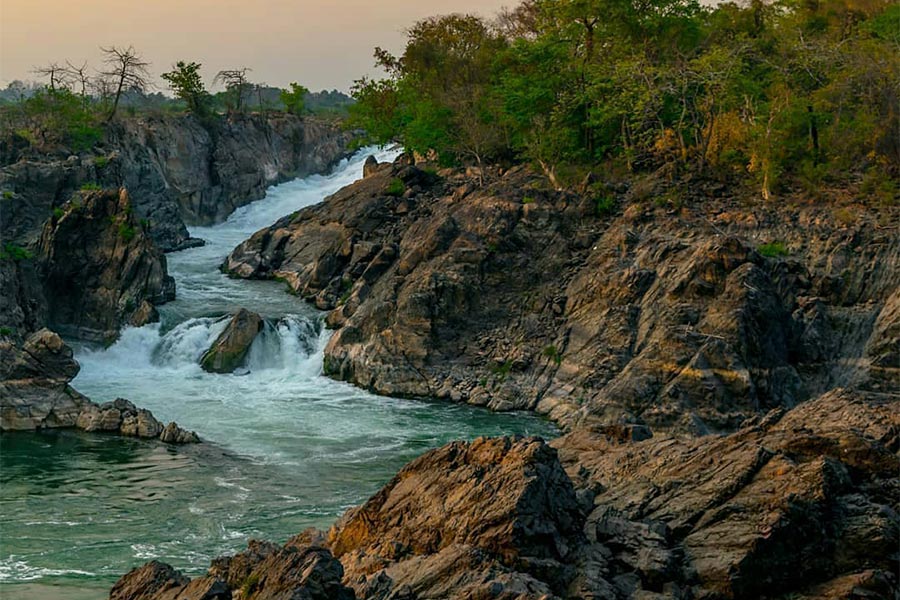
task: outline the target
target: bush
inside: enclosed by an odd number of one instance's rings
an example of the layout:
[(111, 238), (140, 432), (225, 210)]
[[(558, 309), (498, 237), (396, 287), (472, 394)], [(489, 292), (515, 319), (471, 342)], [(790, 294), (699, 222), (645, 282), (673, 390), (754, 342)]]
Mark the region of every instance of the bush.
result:
[(65, 213), (64, 209), (61, 207), (54, 207), (52, 211), (54, 218), (58, 220), (59, 219), (63, 217)]
[(120, 237), (126, 242), (130, 242), (134, 238), (135, 234), (135, 228), (125, 223), (119, 224), (118, 232)]
[(610, 196), (601, 196), (596, 198), (595, 207), (596, 216), (601, 217), (609, 215), (614, 212), (616, 205), (615, 199)]
[(13, 331), (14, 330), (8, 327), (0, 327), (0, 336), (7, 337), (12, 335)]
[(87, 182), (80, 187), (80, 191), (84, 192), (93, 191), (100, 191), (103, 189), (102, 186), (95, 182)]
[(106, 167), (109, 163), (109, 158), (106, 156), (96, 156), (93, 161), (96, 168), (102, 169)]
[(759, 252), (762, 256), (770, 258), (777, 258), (787, 256), (788, 252), (784, 244), (778, 241), (760, 245), (758, 249)]
[(14, 192), (8, 190), (4, 190), (2, 193), (2, 199), (6, 200), (10, 200), (14, 198)]
[(390, 183), (386, 191), (385, 190), (386, 195), (396, 197), (400, 197), (405, 193), (406, 189), (404, 182), (398, 178), (394, 178)]
[(32, 258), (33, 254), (26, 249), (11, 243), (6, 243), (0, 251), (0, 260), (6, 260), (17, 261), (26, 260)]
[(558, 367), (561, 363), (562, 357), (555, 345), (549, 345), (543, 349), (543, 354), (544, 356), (554, 361)]

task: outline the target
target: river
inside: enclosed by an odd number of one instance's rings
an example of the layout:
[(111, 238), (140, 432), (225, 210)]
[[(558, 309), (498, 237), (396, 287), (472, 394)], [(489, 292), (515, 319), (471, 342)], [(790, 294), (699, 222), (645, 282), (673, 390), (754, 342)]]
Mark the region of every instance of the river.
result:
[[(270, 188), (266, 198), (240, 208), (222, 225), (191, 229), (192, 236), (207, 240), (206, 246), (168, 255), (169, 272), (176, 278), (178, 300), (161, 307), (161, 324), (126, 329), (117, 343), (106, 349), (75, 346), (82, 369), (72, 386), (99, 403), (122, 396), (154, 412), (157, 418), (194, 430), (208, 443), (181, 447), (113, 436), (65, 431), (0, 435), (0, 597), (7, 599), (58, 598), (68, 600), (104, 599), (113, 582), (130, 569), (154, 558), (168, 562), (190, 575), (204, 572), (213, 556), (240, 551), (252, 537), (282, 541), (308, 527), (328, 528), (347, 508), (362, 503), (413, 457), (451, 440), (517, 433), (553, 436), (557, 431), (547, 422), (531, 414), (496, 414), (469, 406), (379, 397), (322, 376), (322, 352), (330, 334), (323, 326), (323, 314), (286, 292), (283, 283), (234, 280), (218, 271), (222, 260), (238, 243), (287, 214), (316, 203), (360, 177), (365, 157), (374, 152), (381, 161), (393, 159), (395, 151), (368, 149), (341, 163), (330, 175), (302, 178)], [(253, 344), (244, 375), (216, 375), (203, 372), (197, 359), (226, 325), (223, 317), (240, 306), (265, 316), (266, 330)]]

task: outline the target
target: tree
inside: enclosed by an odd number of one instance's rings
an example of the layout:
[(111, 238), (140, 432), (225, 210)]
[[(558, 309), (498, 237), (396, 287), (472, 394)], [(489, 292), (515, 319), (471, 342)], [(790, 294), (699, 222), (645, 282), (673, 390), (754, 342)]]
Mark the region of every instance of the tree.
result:
[(100, 74), (109, 79), (115, 89), (113, 103), (106, 121), (111, 120), (116, 114), (121, 96), (128, 89), (134, 89), (142, 92), (149, 87), (149, 69), (150, 63), (143, 60), (133, 47), (123, 48), (114, 46), (107, 48), (101, 47), (104, 57), (104, 62), (109, 68)]
[(247, 73), (251, 70), (245, 67), (244, 68), (229, 70), (223, 70), (218, 72), (214, 79), (214, 83), (222, 83), (226, 89), (227, 107), (229, 111), (238, 112), (243, 112), (245, 104), (245, 100), (249, 98), (253, 91), (253, 86), (247, 78)]
[(197, 116), (202, 117), (209, 114), (211, 97), (205, 88), (199, 71), (202, 65), (195, 62), (187, 63), (183, 61), (178, 61), (171, 72), (163, 73), (161, 76), (168, 84), (177, 97), (185, 102), (189, 111)]
[(306, 97), (309, 93), (308, 89), (296, 83), (290, 83), (290, 90), (282, 90), (280, 93), (280, 99), (285, 108), (286, 112), (299, 116), (303, 113), (305, 106), (305, 101)]
[(60, 66), (57, 62), (53, 62), (41, 67), (36, 68), (32, 71), (37, 75), (48, 78), (48, 87), (51, 92), (61, 88), (67, 88), (70, 81), (68, 72), (65, 67)]
[(89, 100), (87, 92), (91, 82), (91, 79), (87, 71), (87, 62), (83, 62), (80, 66), (76, 66), (67, 60), (66, 74), (78, 87), (83, 106), (87, 107)]

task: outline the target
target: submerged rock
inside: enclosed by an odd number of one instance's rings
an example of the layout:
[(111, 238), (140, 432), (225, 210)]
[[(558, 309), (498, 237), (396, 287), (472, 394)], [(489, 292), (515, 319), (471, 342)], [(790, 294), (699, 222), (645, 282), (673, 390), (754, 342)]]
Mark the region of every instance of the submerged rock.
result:
[(225, 329), (217, 338), (213, 344), (201, 357), (200, 364), (204, 370), (214, 373), (230, 373), (242, 366), (252, 344), (263, 328), (264, 322), (261, 316), (242, 308), (233, 317)]

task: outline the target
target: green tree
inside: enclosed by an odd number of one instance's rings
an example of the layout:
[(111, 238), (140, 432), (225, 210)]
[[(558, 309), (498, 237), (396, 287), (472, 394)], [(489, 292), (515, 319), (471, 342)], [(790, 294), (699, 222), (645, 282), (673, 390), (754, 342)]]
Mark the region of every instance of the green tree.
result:
[(163, 73), (161, 76), (168, 84), (177, 97), (185, 102), (189, 111), (198, 116), (203, 117), (210, 113), (211, 97), (205, 88), (200, 73), (201, 64), (193, 62), (178, 61), (171, 72)]
[(305, 107), (306, 98), (309, 93), (308, 89), (295, 82), (290, 84), (290, 89), (283, 89), (280, 93), (280, 99), (286, 112), (299, 116), (303, 114)]

